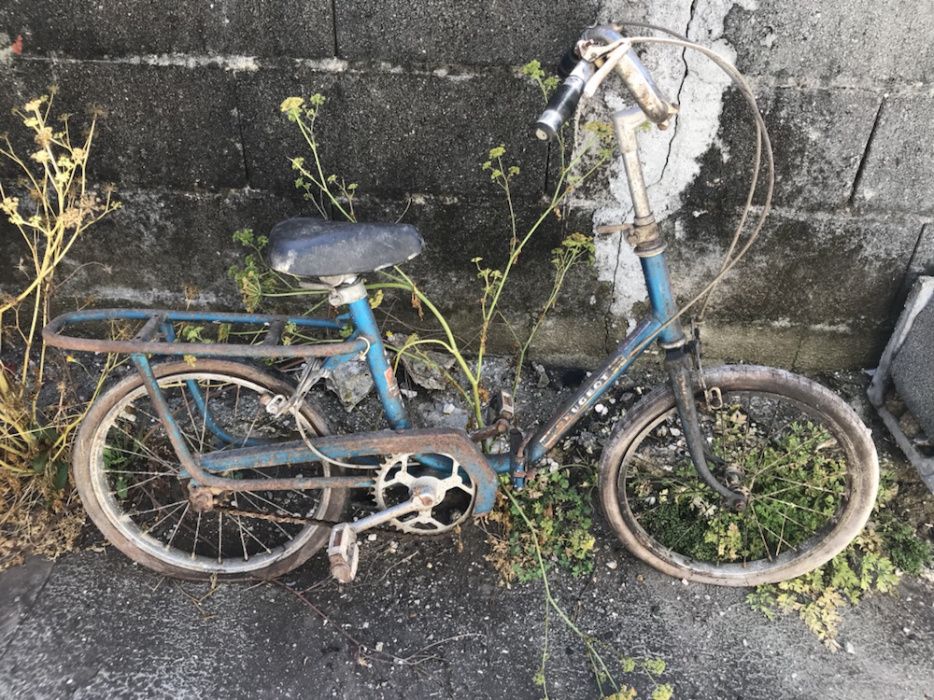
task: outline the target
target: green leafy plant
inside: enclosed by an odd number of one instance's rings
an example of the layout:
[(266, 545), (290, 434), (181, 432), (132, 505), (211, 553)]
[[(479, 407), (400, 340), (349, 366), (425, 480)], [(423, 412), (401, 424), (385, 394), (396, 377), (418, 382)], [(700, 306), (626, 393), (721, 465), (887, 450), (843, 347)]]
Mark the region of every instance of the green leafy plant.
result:
[[(509, 497), (501, 496), (502, 502), (488, 520), (499, 529), (486, 528), (491, 551), (487, 557), (506, 583), (514, 581), (525, 582), (542, 577), (542, 572), (538, 562), (539, 551), (545, 560), (576, 576), (592, 573), (595, 538), (591, 532), (593, 512), (592, 497), (596, 477), (595, 468), (589, 465), (577, 464), (562, 466), (555, 465), (548, 469), (541, 470), (527, 482), (525, 488)], [(501, 486), (508, 489), (509, 479), (504, 478)], [(526, 519), (533, 524), (534, 529), (525, 525)], [(525, 514), (526, 518), (521, 517), (520, 510)]]
[(930, 542), (918, 538), (913, 528), (900, 520), (890, 508), (897, 491), (891, 471), (884, 469), (882, 485), (872, 519), (864, 532), (842, 553), (820, 568), (801, 577), (777, 584), (758, 587), (747, 596), (747, 602), (771, 620), (779, 613), (797, 614), (812, 632), (833, 650), (839, 647), (835, 637), (846, 606), (855, 605), (869, 592), (888, 593), (896, 590), (902, 572), (917, 574), (934, 560), (934, 552)]

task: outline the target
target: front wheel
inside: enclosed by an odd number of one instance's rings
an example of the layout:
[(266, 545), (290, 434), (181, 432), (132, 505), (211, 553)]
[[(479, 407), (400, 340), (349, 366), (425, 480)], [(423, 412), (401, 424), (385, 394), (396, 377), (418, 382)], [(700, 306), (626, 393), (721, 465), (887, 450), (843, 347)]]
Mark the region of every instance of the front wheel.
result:
[(701, 431), (705, 439), (708, 464), (718, 480), (746, 493), (748, 503), (742, 511), (731, 510), (697, 474), (686, 447), (673, 393), (667, 385), (648, 394), (625, 418), (606, 447), (601, 460), (601, 499), (606, 518), (630, 552), (660, 571), (687, 580), (729, 586), (750, 586), (787, 580), (813, 570), (841, 552), (862, 529), (870, 516), (878, 488), (878, 458), (868, 430), (845, 401), (815, 382), (779, 369), (753, 366), (725, 366), (704, 372), (707, 388), (718, 388), (723, 401), (707, 401), (699, 389), (696, 398)]

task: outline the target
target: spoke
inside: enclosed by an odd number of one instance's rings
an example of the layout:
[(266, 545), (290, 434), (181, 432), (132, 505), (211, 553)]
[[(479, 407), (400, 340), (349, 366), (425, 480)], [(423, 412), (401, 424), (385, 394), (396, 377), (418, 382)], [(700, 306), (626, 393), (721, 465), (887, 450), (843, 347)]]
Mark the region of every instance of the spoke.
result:
[(172, 503), (141, 511), (135, 511), (127, 514), (127, 516), (131, 517), (135, 515), (142, 515), (148, 513), (156, 512), (179, 504), (186, 503), (188, 499), (184, 499)]
[(773, 559), (761, 525), (761, 524), (755, 511), (754, 505), (750, 504), (750, 510), (757, 527), (759, 534), (764, 546), (766, 555), (770, 562)]
[[(241, 532), (245, 532), (247, 536), (248, 536), (252, 539), (263, 548), (266, 552), (271, 554), (272, 550), (265, 544), (260, 540), (251, 532), (250, 528), (246, 527), (247, 528), (242, 528)], [(239, 515), (238, 520), (239, 522)]]
[(115, 495), (122, 491), (128, 492), (133, 489), (138, 488), (158, 478), (166, 476), (165, 474), (157, 474), (146, 479), (142, 481), (129, 485), (123, 489), (118, 488), (109, 492), (110, 495)]
[[(272, 520), (271, 522), (291, 541), (295, 538), (287, 532), (278, 522)], [(258, 507), (256, 503), (252, 499), (248, 497), (247, 492), (241, 492), (240, 496), (241, 495), (247, 498), (247, 500), (255, 506), (253, 507)], [(286, 510), (286, 515), (293, 515), (289, 514)]]
[[(802, 482), (778, 476), (771, 477), (777, 481), (781, 481), (795, 485), (802, 486), (814, 490), (840, 497), (840, 493), (814, 484), (810, 482)], [(824, 481), (825, 482), (830, 479), (834, 480), (844, 478), (845, 476), (845, 469), (843, 472), (831, 474), (830, 473)]]
[(144, 476), (148, 475), (159, 476), (172, 476), (173, 474), (169, 472), (154, 472), (146, 471), (124, 470), (117, 470), (109, 468), (106, 470), (108, 474), (128, 474), (136, 476)]
[(143, 534), (147, 534), (156, 528), (160, 524), (176, 512), (181, 508), (181, 503), (168, 513), (163, 516), (153, 524), (149, 526), (144, 530), (142, 530)]
[(219, 510), (218, 515), (218, 555), (217, 560), (219, 564), (223, 563), (222, 535), (223, 531), (223, 512)]
[[(114, 423), (114, 427), (128, 437), (154, 460), (159, 463), (171, 469), (175, 466), (157, 455), (136, 438), (124, 429)], [(110, 445), (106, 445), (104, 450), (110, 450), (131, 456), (142, 457), (139, 453), (134, 453), (122, 448), (115, 447)]]
[(766, 494), (762, 494), (756, 498), (761, 499), (765, 499), (773, 501), (795, 508), (816, 514), (826, 519), (830, 518), (832, 514), (828, 514), (818, 510), (780, 499), (772, 497)]
[(197, 546), (199, 536), (202, 517), (203, 513), (199, 511), (197, 519), (192, 546), (191, 554), (190, 558), (194, 560), (196, 555), (195, 553)]
[(249, 561), (249, 556), (248, 554), (244, 536), (244, 529), (240, 517), (236, 515), (235, 519), (236, 519), (239, 531), (243, 554), (244, 561)]
[(181, 524), (188, 512), (190, 507), (190, 503), (186, 502), (185, 508), (175, 526), (169, 539), (165, 544), (165, 549), (168, 550), (171, 546), (178, 531)]

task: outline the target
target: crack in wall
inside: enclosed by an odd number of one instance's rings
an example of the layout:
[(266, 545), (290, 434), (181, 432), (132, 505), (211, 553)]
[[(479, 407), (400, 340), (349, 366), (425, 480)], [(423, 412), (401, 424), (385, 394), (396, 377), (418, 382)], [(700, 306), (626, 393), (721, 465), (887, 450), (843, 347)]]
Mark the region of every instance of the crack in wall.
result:
[(848, 198), (848, 205), (853, 206), (855, 202), (859, 188), (863, 178), (865, 167), (868, 161), (875, 135), (881, 120), (881, 117), (886, 101), (885, 95), (881, 99), (861, 157), (855, 174), (851, 192)]
[[(662, 221), (681, 209), (683, 195), (700, 173), (700, 160), (717, 138), (724, 95), (731, 80), (713, 64), (702, 57), (696, 57), (686, 48), (680, 49), (680, 60), (672, 61), (671, 47), (648, 45), (643, 58), (663, 92), (674, 97), (681, 108), (669, 133), (653, 130), (640, 136), (640, 148), (650, 200), (657, 219)], [(649, 4), (645, 16), (634, 18), (662, 26), (683, 28), (684, 34), (693, 40), (701, 39), (730, 61), (734, 60), (735, 52), (723, 36), (725, 17), (735, 5), (750, 6), (754, 0), (683, 0), (663, 5)], [(644, 299), (646, 294), (637, 258), (624, 244), (617, 251), (606, 245), (597, 251), (598, 279), (612, 283), (613, 297), (610, 311), (614, 316), (630, 317), (634, 305)], [(595, 224), (630, 220), (632, 213), (631, 199), (623, 169), (617, 158), (610, 173), (609, 196), (592, 203)], [(612, 81), (607, 83), (604, 97), (608, 110), (616, 110), (632, 104), (624, 87)], [(608, 18), (631, 15), (622, 0), (607, 0), (601, 16)]]

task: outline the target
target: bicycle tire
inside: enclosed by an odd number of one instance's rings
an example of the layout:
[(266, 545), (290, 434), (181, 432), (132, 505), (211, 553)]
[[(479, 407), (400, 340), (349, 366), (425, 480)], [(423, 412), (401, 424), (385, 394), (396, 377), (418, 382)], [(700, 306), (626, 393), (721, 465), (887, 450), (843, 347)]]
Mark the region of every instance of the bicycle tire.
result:
[[(73, 461), (73, 474), (75, 485), (90, 518), (110, 543), (131, 559), (159, 573), (179, 578), (196, 580), (221, 579), (273, 578), (299, 566), (326, 544), (330, 527), (318, 523), (306, 525), (294, 535), (288, 546), (283, 547), (281, 556), (268, 556), (264, 553), (249, 563), (245, 533), (256, 540), (249, 523), (243, 529), (241, 516), (237, 516), (243, 548), (244, 565), (224, 567), (222, 550), (218, 543), (218, 566), (211, 566), (194, 554), (199, 534), (195, 531), (191, 566), (175, 555), (172, 536), (165, 551), (174, 550), (171, 558), (153, 545), (153, 536), (138, 528), (138, 533), (124, 521), (130, 517), (121, 511), (113, 492), (106, 491), (114, 476), (108, 470), (106, 452), (107, 440), (121, 413), (132, 413), (135, 400), (148, 397), (140, 375), (134, 372), (99, 396), (84, 419), (76, 440)], [(219, 360), (198, 360), (191, 365), (185, 362), (154, 365), (153, 371), (159, 385), (164, 388), (193, 379), (200, 381), (226, 382), (237, 387), (237, 403), (241, 402), (241, 387), (256, 391), (258, 395), (290, 394), (293, 386), (259, 369), (241, 363)], [(327, 521), (339, 521), (349, 498), (347, 489), (322, 489), (315, 518)], [(327, 425), (318, 412), (305, 401), (300, 414), (315, 434), (328, 434)], [(175, 453), (161, 444), (159, 457), (155, 447), (148, 447), (140, 440), (133, 438), (131, 447), (138, 443), (145, 458), (163, 465)], [(340, 471), (332, 465), (328, 465), (322, 470), (331, 475)], [(217, 531), (224, 532), (223, 514)], [(285, 525), (276, 526), (286, 534)], [(170, 481), (171, 473), (161, 474)], [(134, 421), (142, 414), (137, 410)]]
[[(647, 394), (622, 421), (606, 446), (601, 459), (600, 491), (603, 511), (614, 532), (631, 553), (657, 570), (686, 580), (726, 586), (751, 586), (783, 581), (806, 573), (822, 565), (841, 552), (864, 527), (875, 503), (879, 476), (878, 458), (869, 431), (856, 414), (842, 399), (824, 387), (806, 378), (778, 369), (755, 366), (725, 366), (705, 371), (704, 378), (707, 387), (719, 387), (724, 396), (747, 396), (750, 402), (781, 399), (799, 407), (807, 415), (824, 421), (841, 454), (846, 458), (844, 481), (847, 493), (823, 530), (772, 558), (767, 542), (764, 550), (770, 557), (752, 561), (709, 562), (696, 560), (677, 551), (644, 528), (633, 508), (639, 497), (629, 493), (628, 479), (642, 467), (636, 455), (640, 447), (665, 419), (676, 413), (675, 400), (670, 387), (662, 386)], [(699, 389), (696, 397), (699, 411), (704, 411), (706, 402)], [(661, 508), (661, 501), (652, 502), (653, 509)], [(647, 519), (647, 507), (641, 521)]]

